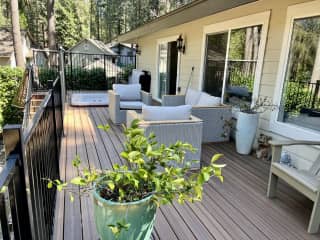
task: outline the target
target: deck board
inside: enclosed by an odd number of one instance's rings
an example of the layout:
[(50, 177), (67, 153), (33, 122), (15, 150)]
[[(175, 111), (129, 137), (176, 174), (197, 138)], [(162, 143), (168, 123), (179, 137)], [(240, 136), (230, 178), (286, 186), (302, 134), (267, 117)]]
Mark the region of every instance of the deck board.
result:
[[(225, 182), (221, 183), (216, 180), (211, 180), (204, 188), (203, 201), (191, 204), (180, 205), (176, 203), (158, 208), (156, 221), (152, 239), (169, 240), (219, 239), (270, 240), (286, 239), (299, 240), (304, 239), (308, 240), (319, 239), (320, 234), (314, 235), (307, 234), (306, 230), (311, 211), (312, 203), (307, 199), (284, 183), (280, 181), (279, 185), (278, 198), (271, 200), (266, 197), (266, 191), (270, 162), (258, 160), (251, 156), (243, 156), (236, 153), (233, 143), (212, 143), (203, 145), (202, 154), (202, 161), (209, 162), (211, 156), (218, 152), (224, 154), (222, 161), (228, 165), (224, 170)], [(114, 163), (123, 164), (123, 159), (118, 155), (123, 149), (124, 137), (121, 126), (113, 125), (108, 116), (107, 108), (103, 107), (80, 108), (67, 106), (65, 117), (65, 136), (62, 141), (60, 157), (60, 178), (69, 180), (76, 175), (76, 170), (72, 166), (72, 161), (77, 154), (81, 157), (83, 167), (110, 169)], [(84, 196), (79, 197), (75, 196), (75, 201), (70, 203), (68, 195), (60, 191), (57, 196), (55, 215), (55, 223), (53, 239), (78, 240), (99, 239), (94, 224), (92, 199)], [(110, 124), (110, 131), (104, 132), (96, 127), (100, 125)]]

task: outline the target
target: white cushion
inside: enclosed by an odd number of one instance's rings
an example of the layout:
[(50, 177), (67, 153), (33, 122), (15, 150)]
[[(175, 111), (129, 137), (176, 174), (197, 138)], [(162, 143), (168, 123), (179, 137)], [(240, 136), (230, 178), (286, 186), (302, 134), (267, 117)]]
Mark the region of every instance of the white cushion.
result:
[(144, 105), (144, 103), (140, 101), (120, 101), (120, 108), (123, 109), (139, 110), (141, 110), (143, 105)]
[(141, 85), (139, 84), (113, 84), (113, 89), (116, 93), (120, 95), (120, 100), (140, 100), (141, 98), (140, 92), (141, 90)]
[(129, 84), (139, 84), (140, 76), (145, 74), (144, 73), (144, 72), (140, 70), (136, 69), (133, 69), (132, 72), (131, 78), (129, 80)]
[(202, 92), (199, 99), (198, 104), (197, 102), (196, 106), (219, 106), (221, 103), (221, 98), (212, 96), (206, 93)]
[(144, 105), (142, 108), (142, 116), (143, 120), (148, 121), (153, 121), (172, 120), (186, 120), (190, 119), (192, 106), (190, 105), (170, 106), (150, 106)]
[(196, 105), (198, 103), (201, 93), (202, 92), (198, 91), (192, 89), (188, 89), (186, 93), (186, 95), (185, 104), (190, 105)]

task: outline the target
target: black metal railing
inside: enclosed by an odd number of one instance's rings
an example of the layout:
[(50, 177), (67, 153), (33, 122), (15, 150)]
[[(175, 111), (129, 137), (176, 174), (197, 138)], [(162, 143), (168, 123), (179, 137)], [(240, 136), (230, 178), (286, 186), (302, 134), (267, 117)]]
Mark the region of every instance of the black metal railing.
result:
[(288, 81), (285, 87), (284, 94), (285, 112), (308, 112), (308, 110), (320, 110), (320, 80), (318, 80), (313, 82), (309, 81)]
[[(47, 190), (44, 178), (59, 179), (59, 156), (61, 140), (63, 133), (63, 113), (62, 104), (63, 100), (61, 96), (60, 77), (57, 77), (54, 82), (48, 80), (48, 84), (51, 88), (40, 106), (28, 128), (22, 133), (20, 125), (8, 125), (4, 127), (4, 141), (7, 154), (6, 162), (4, 169), (0, 175), (0, 186), (1, 190), (0, 201), (0, 217), (2, 229), (2, 235), (3, 239), (12, 239), (9, 237), (13, 234), (15, 239), (38, 239), (43, 240), (51, 238), (53, 227), (56, 192)], [(10, 203), (8, 208), (6, 202)]]
[[(32, 70), (32, 80), (33, 89), (38, 90), (48, 89), (47, 82), (48, 79), (54, 79), (59, 75), (59, 71), (63, 70), (66, 88), (68, 90), (106, 90), (110, 89), (113, 83), (120, 82), (126, 82), (131, 72), (136, 66), (136, 56), (96, 54), (75, 52), (62, 51), (62, 60), (59, 55), (61, 51), (52, 51), (46, 52), (42, 50), (33, 50), (34, 54), (34, 58)], [(51, 53), (53, 60), (50, 61), (49, 56)], [(60, 59), (60, 62), (55, 59)]]

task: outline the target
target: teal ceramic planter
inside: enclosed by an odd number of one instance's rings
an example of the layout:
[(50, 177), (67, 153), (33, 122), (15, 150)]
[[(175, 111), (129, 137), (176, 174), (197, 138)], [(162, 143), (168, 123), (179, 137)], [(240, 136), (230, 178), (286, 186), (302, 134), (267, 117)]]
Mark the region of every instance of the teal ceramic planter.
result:
[[(101, 197), (97, 191), (93, 191), (94, 209), (94, 214), (96, 227), (101, 240), (111, 240), (115, 239), (120, 240), (149, 240), (152, 232), (157, 208), (154, 202), (150, 201), (152, 196), (150, 196), (139, 201), (124, 203), (120, 203), (106, 200)], [(119, 237), (117, 239), (108, 226), (110, 224), (115, 224), (120, 221), (123, 221), (125, 218), (127, 223), (131, 224), (128, 230), (122, 230)]]

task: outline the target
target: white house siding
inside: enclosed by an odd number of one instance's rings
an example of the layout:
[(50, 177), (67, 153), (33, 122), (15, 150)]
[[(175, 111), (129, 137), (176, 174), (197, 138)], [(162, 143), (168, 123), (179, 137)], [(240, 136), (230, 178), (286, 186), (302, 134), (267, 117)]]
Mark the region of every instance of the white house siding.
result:
[[(178, 26), (160, 31), (140, 38), (137, 41), (141, 49), (141, 55), (137, 57), (138, 67), (150, 71), (152, 76), (152, 94), (157, 97), (157, 81), (157, 40), (182, 34), (186, 40), (186, 53), (181, 57), (180, 78), (180, 84), (183, 94), (193, 65), (195, 67), (194, 78), (193, 77), (192, 87), (198, 89), (199, 85), (200, 67), (203, 60), (201, 58), (203, 30), (204, 26), (226, 21), (245, 16), (266, 11), (271, 10), (270, 22), (265, 51), (264, 62), (262, 72), (262, 76), (260, 84), (259, 94), (265, 96), (273, 97), (275, 90), (284, 31), (288, 6), (309, 1), (297, 0), (262, 0), (245, 5)], [(298, 156), (306, 160), (295, 163), (299, 166), (297, 167), (305, 168), (311, 165), (311, 161), (315, 159), (315, 155), (319, 154), (319, 150), (314, 148), (297, 147), (289, 150)], [(287, 136), (280, 136), (270, 131), (269, 126), (269, 114), (263, 114), (260, 120), (260, 130), (270, 135), (275, 139), (280, 139)]]

